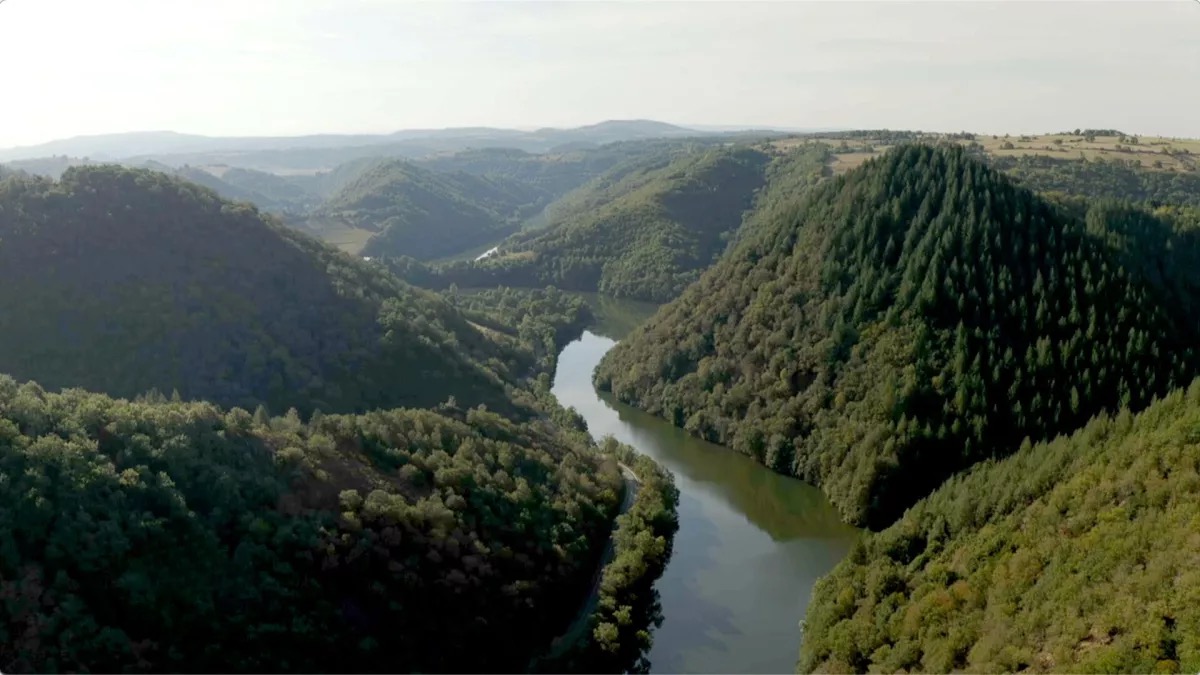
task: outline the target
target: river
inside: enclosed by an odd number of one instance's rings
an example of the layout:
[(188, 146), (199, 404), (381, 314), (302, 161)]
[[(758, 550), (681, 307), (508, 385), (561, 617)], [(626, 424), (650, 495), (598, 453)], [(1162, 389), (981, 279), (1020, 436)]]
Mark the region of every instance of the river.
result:
[(733, 451), (696, 439), (660, 419), (598, 395), (591, 382), (593, 370), (603, 355), (653, 310), (653, 306), (589, 297), (598, 314), (597, 325), (562, 350), (552, 390), (564, 406), (573, 406), (586, 420), (593, 435), (599, 438), (609, 434), (658, 460), (673, 472), (680, 492), (680, 524), (670, 562), (657, 585), (665, 618), (649, 655), (654, 672), (716, 673), (791, 673), (794, 669), (800, 640), (799, 622), (803, 617), (815, 579), (827, 573), (848, 551), (859, 531), (842, 523), (823, 495), (813, 486), (778, 474)]

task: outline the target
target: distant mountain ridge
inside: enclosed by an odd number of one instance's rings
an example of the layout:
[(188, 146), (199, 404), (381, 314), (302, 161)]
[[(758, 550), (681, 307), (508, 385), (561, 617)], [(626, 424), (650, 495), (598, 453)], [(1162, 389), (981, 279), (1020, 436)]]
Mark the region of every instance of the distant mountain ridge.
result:
[[(0, 163), (61, 155), (102, 160), (155, 159), (171, 165), (217, 163), (200, 161), (201, 156), (216, 153), (274, 152), (360, 148), (376, 148), (371, 154), (393, 154), (403, 156), (419, 156), (437, 151), (456, 150), (485, 146), (513, 147), (529, 151), (545, 151), (560, 145), (583, 142), (601, 144), (610, 142), (672, 136), (701, 135), (705, 132), (652, 120), (612, 120), (574, 128), (544, 128), (533, 131), (485, 127), (401, 130), (388, 134), (325, 134), (272, 137), (217, 137), (165, 131), (144, 131), (71, 137), (35, 145), (0, 149)], [(162, 158), (179, 155), (178, 162), (166, 161)], [(379, 146), (392, 146), (389, 152), (379, 152)], [(337, 163), (358, 157), (343, 157)]]

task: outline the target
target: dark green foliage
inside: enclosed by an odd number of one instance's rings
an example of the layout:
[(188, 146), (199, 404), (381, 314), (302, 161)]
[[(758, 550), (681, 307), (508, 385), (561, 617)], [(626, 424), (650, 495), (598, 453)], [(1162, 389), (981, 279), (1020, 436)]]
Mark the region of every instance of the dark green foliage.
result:
[(678, 528), (679, 493), (669, 472), (647, 457), (620, 446), (609, 437), (605, 446), (626, 464), (638, 480), (637, 493), (629, 510), (618, 518), (614, 538), (614, 557), (604, 570), (600, 588), (599, 606), (592, 620), (592, 658), (586, 662), (590, 670), (602, 672), (621, 672), (634, 663), (635, 672), (649, 672), (649, 663), (643, 658), (652, 645), (650, 626), (659, 626), (663, 618), (654, 583), (662, 574), (671, 555), (673, 537)]
[(733, 235), (731, 246), (749, 237), (761, 227), (769, 228), (782, 217), (784, 213), (795, 208), (808, 194), (809, 190), (819, 184), (831, 174), (828, 165), (831, 158), (829, 146), (822, 143), (809, 143), (793, 148), (774, 158), (766, 168), (765, 184), (755, 197), (753, 209), (747, 216), (742, 227)]
[(1072, 436), (1026, 448), (1004, 460), (987, 462), (952, 480), (912, 508), (893, 526), (864, 540), (849, 557), (817, 585), (808, 611), (799, 670), (839, 672), (1196, 672), (1200, 667), (1200, 573), (1196, 565), (1200, 478), (1200, 383), (1186, 391), (1178, 390), (1134, 417), (1127, 411), (1093, 420)]
[(308, 191), (297, 182), (284, 177), (261, 171), (236, 167), (229, 167), (221, 174), (221, 179), (224, 183), (260, 196), (263, 201), (253, 201), (262, 208), (274, 211), (297, 213), (302, 213), (318, 206), (322, 200), (316, 194)]
[(369, 169), (387, 161), (380, 157), (366, 157), (341, 163), (331, 170), (307, 174), (288, 175), (287, 180), (316, 195), (323, 200), (332, 197)]
[(1153, 397), (1189, 381), (1197, 372), (1198, 328), (1191, 312), (1193, 282), (1174, 273), (1195, 261), (1195, 238), (1175, 235), (1166, 224), (1135, 209), (1099, 205), (1084, 220), (1049, 204), (954, 147), (905, 146), (819, 187), (798, 208), (782, 209), (772, 227), (763, 226), (683, 294), (608, 354), (597, 370), (597, 385), (704, 438), (726, 444), (775, 468), (820, 485), (849, 522), (877, 527), (888, 524), (952, 473), (986, 457), (1009, 452), (1026, 436), (1041, 440), (1072, 429), (1102, 409), (1145, 406)]
[(399, 160), (378, 163), (367, 169), (321, 206), (314, 216), (315, 220), (337, 220), (377, 232), (362, 250), (367, 256), (406, 255), (419, 259), (430, 259), (448, 256), (497, 240), (514, 231), (523, 219), (540, 209), (548, 199), (545, 193), (534, 186), (499, 176), (477, 176), (465, 173), (436, 173)]
[(267, 210), (275, 206), (274, 202), (256, 191), (228, 183), (212, 173), (199, 167), (184, 166), (178, 169), (166, 172), (211, 190), (224, 199), (232, 201), (246, 202)]
[(478, 262), (459, 262), (428, 269), (406, 263), (389, 268), (414, 283), (474, 287), (503, 285), (539, 287), (550, 285), (573, 291), (599, 291), (613, 296), (659, 301), (676, 296), (725, 249), (729, 237), (741, 225), (744, 212), (752, 206), (755, 191), (762, 186), (769, 157), (763, 152), (745, 147), (711, 148), (688, 146), (625, 162), (560, 201), (547, 213), (556, 221), (546, 227), (519, 234), (500, 244), (500, 253)]
[(306, 424), (294, 411), (273, 420), (203, 403), (129, 402), (74, 390), (54, 395), (0, 376), (0, 599), (0, 668), (7, 672), (490, 672), (519, 670), (567, 621), (590, 580), (616, 508), (621, 479), (613, 466), (604, 466), (582, 432), (559, 431), (547, 423), (516, 425), (490, 412), (443, 407), (440, 412), (400, 410), (358, 416), (316, 415)]
[(1059, 159), (1038, 155), (1026, 155), (1018, 157), (994, 157), (990, 162), (1033, 190), (1041, 192), (1059, 192), (1096, 198), (1110, 198), (1159, 204), (1200, 206), (1200, 174), (1188, 172), (1154, 171), (1143, 169), (1139, 161), (1118, 159), (1085, 161)]
[(489, 148), (463, 151), (450, 155), (423, 158), (415, 163), (423, 167), (442, 172), (460, 171), (480, 176), (497, 176), (532, 185), (554, 198), (560, 197), (624, 163), (636, 163), (638, 159), (661, 155), (683, 147), (697, 147), (702, 141), (676, 141), (654, 140), (615, 143), (593, 148), (570, 150), (556, 149), (544, 154), (533, 154), (521, 150), (505, 148)]
[(8, 179), (0, 187), (0, 371), (54, 388), (77, 386), (128, 397), (152, 388), (250, 409), (264, 403), (272, 410), (346, 412), (402, 406), (429, 407), (454, 394), (465, 406), (485, 403), (494, 410), (518, 412), (505, 388), (521, 374), (510, 370), (523, 357), (484, 335), (436, 295), (409, 287), (382, 272), (263, 218), (252, 206), (225, 203), (208, 191), (158, 173), (109, 167), (70, 168), (58, 184), (42, 179)]
[(623, 471), (628, 471), (626, 489), (635, 491), (628, 509), (616, 519), (612, 556), (605, 566), (598, 587), (598, 600), (586, 626), (587, 634), (569, 650), (556, 658), (538, 664), (538, 672), (649, 672), (650, 664), (646, 657), (652, 645), (651, 627), (659, 627), (663, 619), (658, 594), (653, 585), (662, 574), (671, 555), (673, 537), (678, 528), (678, 510), (679, 493), (669, 472), (651, 459), (608, 437), (601, 446), (605, 455), (620, 463)]
[(517, 342), (520, 347), (513, 352), (527, 355), (532, 359), (523, 370), (553, 375), (558, 353), (566, 344), (580, 335), (593, 318), (590, 308), (580, 297), (549, 288), (544, 290), (500, 288), (461, 293), (454, 289), (444, 294), (449, 303), (458, 309), (469, 321), (490, 331), (495, 335), (504, 336)]

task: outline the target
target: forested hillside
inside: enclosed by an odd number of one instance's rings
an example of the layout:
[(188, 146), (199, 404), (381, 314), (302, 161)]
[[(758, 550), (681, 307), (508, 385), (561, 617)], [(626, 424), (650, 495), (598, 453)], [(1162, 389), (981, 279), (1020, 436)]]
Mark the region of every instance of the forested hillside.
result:
[(1020, 183), (1040, 192), (1058, 192), (1095, 198), (1116, 198), (1158, 204), (1200, 206), (1200, 173), (1163, 171), (1144, 168), (1139, 161), (1121, 159), (1063, 160), (1045, 156), (1027, 155), (1015, 158), (999, 157), (992, 159), (993, 164), (1016, 178)]
[(817, 584), (807, 617), (799, 670), (835, 672), (1195, 672), (1200, 666), (1200, 575), (1197, 571), (1200, 467), (1200, 383), (1177, 391), (1134, 417), (1127, 409), (1092, 421), (1072, 436), (1022, 449), (1014, 457), (985, 463), (940, 488), (891, 527), (865, 539), (835, 571)]
[(270, 209), (276, 206), (275, 201), (250, 188), (229, 183), (209, 171), (199, 167), (185, 166), (178, 169), (170, 170), (166, 172), (211, 190), (224, 199), (251, 203), (262, 209)]
[(614, 462), (598, 455), (584, 434), (543, 423), (519, 425), (482, 410), (380, 411), (361, 416), (286, 416), (273, 419), (203, 403), (123, 401), (75, 390), (55, 395), (0, 375), (0, 500), (6, 510), (0, 553), (0, 668), (7, 672), (501, 672), (518, 670), (567, 623), (591, 577), (620, 498), (621, 482)]
[[(557, 351), (588, 319), (581, 300), (553, 291), (494, 290), (443, 300), (266, 219), (249, 205), (225, 203), (209, 190), (157, 172), (106, 166), (69, 169), (60, 183), (16, 175), (0, 185), (0, 369), (41, 383), (0, 380), (0, 501), (8, 510), (0, 547), (0, 671), (467, 672), (523, 670), (571, 620), (594, 577), (625, 490), (613, 451), (599, 451), (575, 415), (558, 407), (548, 391)], [(583, 636), (579, 669), (632, 667), (648, 644), (644, 629), (652, 617), (639, 614), (612, 635)], [(618, 559), (622, 582), (648, 588), (663, 570), (673, 530), (651, 529), (653, 550), (634, 549)], [(639, 500), (656, 500), (638, 516), (673, 519), (673, 486), (664, 471)], [(132, 400), (43, 385), (101, 389)], [(265, 405), (287, 414), (272, 419)]]
[(1050, 204), (955, 147), (905, 146), (819, 187), (799, 205), (780, 209), (772, 226), (762, 225), (687, 291), (610, 352), (597, 370), (597, 385), (690, 431), (821, 486), (848, 521), (879, 527), (890, 522), (949, 475), (981, 459), (1012, 452), (1026, 435), (1039, 440), (1074, 429), (1100, 410), (1144, 406), (1155, 396), (1188, 382), (1197, 374), (1195, 236), (1174, 234), (1169, 224), (1137, 209), (1098, 204), (1083, 219)]
[(261, 207), (273, 211), (302, 213), (320, 204), (321, 198), (316, 194), (302, 187), (299, 182), (286, 177), (270, 173), (237, 167), (226, 167), (221, 174), (221, 180), (230, 185), (260, 195), (264, 202), (254, 202)]
[(540, 209), (548, 199), (546, 194), (532, 185), (499, 176), (476, 176), (462, 172), (448, 173), (433, 172), (402, 161), (388, 161), (369, 167), (325, 202), (313, 216), (319, 230), (321, 221), (340, 221), (375, 233), (367, 242), (361, 253), (368, 256), (405, 255), (420, 259), (431, 259), (455, 254), (501, 238), (517, 229), (524, 218)]
[(500, 176), (535, 186), (555, 198), (560, 197), (604, 174), (619, 165), (669, 153), (677, 148), (701, 145), (703, 141), (677, 141), (657, 140), (619, 142), (592, 148), (572, 150), (553, 150), (539, 154), (508, 148), (488, 148), (422, 158), (414, 163), (423, 167), (442, 172), (460, 171), (480, 176)]
[(390, 261), (392, 270), (415, 283), (443, 288), (452, 283), (464, 287), (505, 285), (538, 287), (549, 285), (571, 290), (598, 291), (615, 296), (657, 301), (673, 298), (715, 260), (737, 228), (763, 182), (770, 156), (748, 147), (712, 148), (695, 147), (689, 151), (661, 153), (619, 165), (552, 206), (555, 221), (543, 228), (528, 231), (502, 242), (499, 254), (477, 262), (458, 262), (430, 269), (403, 261)]
[(494, 410), (518, 413), (505, 389), (531, 367), (530, 357), (482, 333), (445, 302), (266, 219), (249, 206), (226, 203), (207, 190), (158, 173), (112, 167), (70, 168), (58, 184), (45, 179), (9, 178), (0, 187), (0, 372), (55, 388), (74, 386), (129, 397), (153, 388), (222, 404), (286, 410), (345, 412), (402, 406), (431, 407), (454, 395), (465, 406), (485, 403)]

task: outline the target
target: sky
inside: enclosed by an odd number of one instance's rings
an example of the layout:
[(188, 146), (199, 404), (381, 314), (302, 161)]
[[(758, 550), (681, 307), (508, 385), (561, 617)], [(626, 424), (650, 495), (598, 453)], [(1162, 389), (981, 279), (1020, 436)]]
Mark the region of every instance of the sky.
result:
[(0, 55), (5, 64), (0, 106), (0, 148), (78, 135), (144, 130), (166, 130), (213, 135), (290, 135), (486, 125), (519, 128), (584, 125), (607, 119), (648, 118), (680, 124), (767, 126), (795, 128), (878, 128), (1019, 133), (1114, 127), (1130, 133), (1200, 137), (1200, 3), (1194, 0), (1086, 2), (691, 2), (405, 2), (389, 0), (1, 0)]

